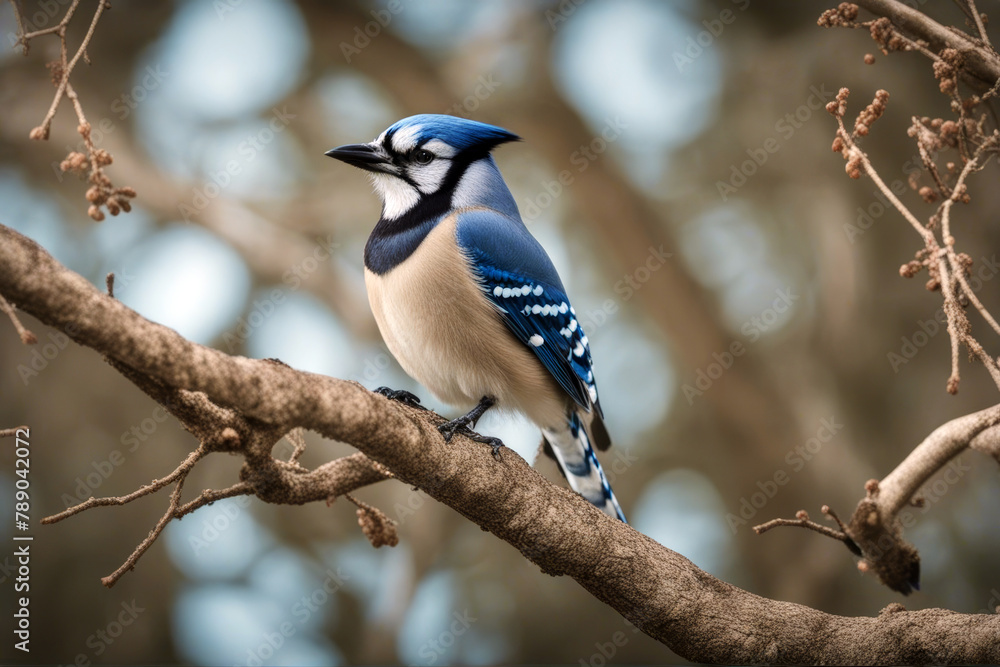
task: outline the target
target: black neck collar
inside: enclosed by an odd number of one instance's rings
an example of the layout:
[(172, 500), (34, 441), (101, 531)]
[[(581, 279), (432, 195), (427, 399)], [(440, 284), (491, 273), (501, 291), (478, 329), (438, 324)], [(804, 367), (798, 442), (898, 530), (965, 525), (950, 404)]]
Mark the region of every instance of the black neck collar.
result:
[[(366, 268), (379, 276), (387, 273), (410, 256), (434, 227), (447, 215), (451, 208), (452, 196), (463, 174), (472, 163), (487, 156), (490, 152), (488, 147), (481, 150), (471, 151), (456, 156), (440, 187), (433, 193), (427, 195), (421, 194), (416, 204), (400, 216), (392, 219), (385, 218), (384, 211), (366, 243), (364, 258)], [(417, 187), (409, 179), (410, 186)]]

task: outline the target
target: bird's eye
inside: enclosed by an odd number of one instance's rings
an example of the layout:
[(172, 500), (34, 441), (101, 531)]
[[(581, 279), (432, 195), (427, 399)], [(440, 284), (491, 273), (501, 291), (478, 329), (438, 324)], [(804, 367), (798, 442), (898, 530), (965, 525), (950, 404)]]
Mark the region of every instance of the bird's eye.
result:
[(434, 159), (435, 155), (429, 151), (422, 149), (418, 149), (414, 154), (413, 159), (417, 164), (424, 165), (428, 164)]

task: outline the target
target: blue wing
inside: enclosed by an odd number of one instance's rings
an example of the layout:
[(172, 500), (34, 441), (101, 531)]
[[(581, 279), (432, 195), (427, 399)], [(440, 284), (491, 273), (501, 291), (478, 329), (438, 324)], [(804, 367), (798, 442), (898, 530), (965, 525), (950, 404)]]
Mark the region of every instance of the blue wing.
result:
[(459, 245), (471, 262), (478, 275), (485, 295), (498, 308), (504, 322), (520, 341), (531, 349), (564, 390), (582, 407), (589, 411), (592, 406), (602, 415), (597, 393), (589, 342), (578, 321), (559, 277), (545, 251), (520, 220), (486, 209), (474, 209), (459, 213), (456, 236)]

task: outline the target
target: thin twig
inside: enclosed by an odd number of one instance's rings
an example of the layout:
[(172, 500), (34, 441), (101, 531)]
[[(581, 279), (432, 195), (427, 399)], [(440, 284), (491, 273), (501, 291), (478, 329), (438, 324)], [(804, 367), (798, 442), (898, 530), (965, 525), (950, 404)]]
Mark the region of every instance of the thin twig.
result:
[(939, 256), (938, 261), (938, 272), (940, 276), (941, 290), (944, 297), (944, 312), (946, 317), (951, 349), (951, 372), (945, 388), (951, 394), (957, 393), (960, 380), (959, 349), (959, 343), (961, 335), (959, 321), (964, 318), (964, 313), (956, 300), (951, 282), (944, 262)]
[(176, 512), (179, 507), (184, 483), (188, 470), (177, 481), (175, 488), (171, 495), (170, 502), (167, 510), (161, 517), (154, 528), (129, 557), (115, 572), (101, 579), (103, 585), (110, 588), (127, 572), (133, 569), (138, 561), (145, 552), (155, 541), (169, 522), (173, 519)]
[(13, 45), (21, 44), (23, 48), (22, 53), (27, 57), (28, 51), (28, 43), (24, 41), (25, 27), (18, 0), (9, 0), (12, 8), (17, 27), (18, 41)]
[(993, 48), (991, 43), (981, 16), (975, 4), (974, 0), (965, 0), (966, 12), (974, 22), (979, 33), (979, 36), (985, 46), (992, 50)]
[(125, 505), (137, 499), (156, 492), (174, 482), (186, 476), (198, 461), (208, 453), (204, 446), (200, 447), (189, 454), (183, 462), (173, 471), (168, 475), (149, 484), (143, 486), (127, 495), (115, 497), (90, 498), (57, 514), (46, 517), (41, 520), (41, 524), (53, 524), (92, 508), (97, 507)]
[(978, 148), (974, 156), (967, 161), (950, 194), (939, 208), (944, 241), (944, 248), (939, 244), (934, 232), (918, 220), (914, 214), (900, 201), (880, 177), (864, 152), (854, 142), (844, 125), (842, 116), (836, 115), (838, 126), (837, 135), (844, 144), (844, 154), (846, 158), (856, 160), (879, 189), (922, 238), (931, 261), (935, 262), (944, 302), (944, 309), (951, 346), (951, 373), (946, 384), (947, 391), (952, 394), (957, 393), (960, 380), (960, 367), (959, 342), (963, 343), (983, 363), (997, 387), (1000, 388), (1000, 369), (996, 362), (968, 332), (968, 320), (957, 299), (955, 282), (993, 328), (1000, 334), (1000, 326), (975, 295), (965, 279), (963, 271), (954, 252), (954, 241), (950, 231), (950, 208), (965, 192), (965, 180), (972, 173), (982, 167), (979, 163), (979, 157), (998, 143), (997, 134), (993, 135)]
[(288, 460), (289, 463), (298, 465), (298, 460), (304, 452), (306, 447), (306, 444), (304, 436), (304, 430), (300, 428), (290, 430), (286, 437), (289, 442), (293, 444), (294, 449)]
[[(53, 28), (37, 31), (21, 38), (26, 40), (49, 33), (57, 33), (60, 37), (62, 49), (61, 66), (62, 64), (61, 79), (52, 103), (41, 125), (32, 132), (33, 138), (48, 138), (52, 120), (65, 93), (69, 84), (69, 78), (78, 61), (83, 55), (96, 29), (97, 24), (104, 11), (109, 5), (108, 0), (98, 0), (98, 5), (88, 31), (72, 59), (67, 63), (66, 58), (66, 28), (80, 0), (75, 0), (61, 22)], [(40, 131), (41, 137), (34, 137), (36, 131)]]
[(23, 326), (16, 314), (15, 308), (0, 294), (0, 308), (10, 319), (15, 328), (23, 344), (30, 345), (37, 343), (37, 338), (35, 334)]
[[(949, 263), (961, 286), (964, 294), (996, 332), (1000, 335), (1000, 325), (978, 298), (967, 281), (963, 270), (954, 251), (954, 244), (949, 244), (948, 239), (953, 238), (950, 229), (950, 213), (952, 206), (957, 200), (957, 196), (953, 193), (940, 207), (940, 215), (942, 223), (942, 232), (947, 250)], [(978, 161), (986, 149), (997, 145), (1000, 135), (993, 134), (989, 141), (980, 146), (971, 160), (965, 165), (956, 182), (954, 192), (960, 192), (967, 177), (974, 171), (980, 171), (985, 165), (985, 161), (981, 166)], [(987, 154), (986, 161), (991, 158), (993, 154)]]
[(180, 518), (202, 507), (223, 499), (233, 497), (247, 495), (253, 495), (254, 492), (252, 486), (246, 482), (239, 482), (225, 489), (219, 490), (208, 489), (203, 491), (200, 496), (177, 508), (174, 514), (174, 518)]
[(803, 510), (798, 511), (795, 519), (776, 518), (752, 528), (756, 534), (762, 534), (773, 528), (781, 526), (803, 527), (844, 543), (853, 554), (861, 556), (861, 552), (855, 541), (851, 537), (846, 526), (828, 505), (824, 505), (821, 509), (824, 515), (834, 520), (841, 530), (838, 530), (810, 521), (807, 511)]
[(72, 18), (76, 10), (80, 3), (80, 0), (74, 0), (68, 9), (62, 20), (56, 25), (49, 28), (42, 29), (29, 33), (23, 33), (24, 28), (23, 23), (19, 25), (22, 32), (22, 36), (20, 40), (27, 46), (27, 41), (34, 38), (58, 32), (66, 27)]
[(924, 226), (896, 196), (880, 177), (870, 162), (867, 156), (854, 142), (844, 126), (842, 118), (838, 117), (837, 120), (839, 128), (838, 134), (846, 144), (849, 158), (855, 158), (859, 160), (866, 173), (886, 197), (928, 244), (937, 247), (937, 243), (933, 233)]
[(21, 35), (20, 40), (27, 48), (30, 39), (54, 33), (59, 37), (60, 51), (59, 60), (51, 64), (54, 76), (58, 76), (56, 92), (49, 109), (40, 125), (32, 129), (29, 135), (31, 139), (45, 140), (49, 138), (52, 122), (64, 96), (69, 99), (78, 120), (77, 129), (83, 140), (87, 155), (72, 150), (60, 164), (61, 171), (73, 171), (82, 176), (89, 174), (90, 187), (85, 196), (89, 203), (87, 214), (96, 221), (104, 220), (103, 206), (112, 215), (132, 210), (130, 200), (137, 195), (132, 187), (115, 187), (103, 169), (112, 163), (113, 158), (107, 151), (96, 147), (91, 136), (92, 128), (87, 119), (77, 94), (70, 81), (70, 76), (81, 58), (89, 63), (87, 50), (103, 12), (111, 6), (108, 0), (99, 0), (88, 30), (76, 52), (70, 57), (67, 42), (67, 28), (79, 4), (79, 0), (75, 0), (57, 25), (25, 34), (23, 22), (19, 23)]

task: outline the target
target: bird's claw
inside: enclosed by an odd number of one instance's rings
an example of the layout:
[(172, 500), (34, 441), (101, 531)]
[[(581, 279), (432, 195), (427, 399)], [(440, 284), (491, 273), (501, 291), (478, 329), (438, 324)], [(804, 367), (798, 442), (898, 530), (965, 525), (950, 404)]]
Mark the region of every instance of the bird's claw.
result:
[(475, 433), (475, 437), (469, 436), (474, 440), (481, 443), (490, 445), (492, 449), (492, 455), (495, 460), (502, 463), (501, 449), (506, 445), (498, 438), (487, 436), (482, 436)]
[(469, 427), (471, 420), (466, 416), (462, 416), (439, 425), (438, 429), (441, 433), (446, 443), (449, 443), (454, 435), (459, 432), (466, 433), (473, 433)]
[(482, 435), (472, 430), (469, 425), (475, 421), (463, 416), (445, 423), (438, 426), (439, 431), (441, 432), (446, 443), (450, 443), (453, 436), (457, 433), (462, 435), (476, 442), (492, 446), (492, 455), (495, 460), (502, 461), (500, 450), (505, 446), (501, 439), (494, 437)]
[(388, 387), (380, 386), (373, 391), (394, 401), (400, 402), (412, 407), (422, 410), (428, 410), (420, 403), (420, 399), (414, 394), (405, 390), (394, 390)]

